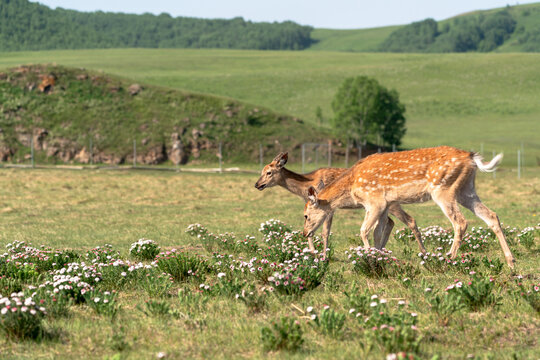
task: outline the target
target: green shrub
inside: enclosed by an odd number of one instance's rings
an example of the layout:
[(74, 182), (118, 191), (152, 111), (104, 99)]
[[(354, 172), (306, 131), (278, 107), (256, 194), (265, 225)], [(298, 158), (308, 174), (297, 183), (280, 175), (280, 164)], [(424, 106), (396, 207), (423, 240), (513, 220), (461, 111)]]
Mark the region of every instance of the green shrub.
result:
[(304, 341), (302, 329), (298, 322), (294, 319), (286, 317), (282, 317), (279, 321), (274, 321), (270, 326), (261, 328), (261, 339), (264, 351), (272, 351), (285, 350), (293, 352), (299, 350)]

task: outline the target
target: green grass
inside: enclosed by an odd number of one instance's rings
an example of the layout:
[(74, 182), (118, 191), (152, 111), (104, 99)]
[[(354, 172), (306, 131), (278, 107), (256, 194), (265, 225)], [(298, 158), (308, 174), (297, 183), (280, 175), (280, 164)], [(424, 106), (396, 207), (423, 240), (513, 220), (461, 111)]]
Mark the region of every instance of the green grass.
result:
[[(121, 290), (118, 299), (122, 309), (114, 322), (93, 312), (86, 306), (72, 307), (71, 317), (48, 320), (48, 326), (60, 333), (58, 340), (38, 343), (0, 340), (2, 358), (18, 359), (67, 357), (78, 358), (102, 358), (120, 353), (123, 358), (148, 359), (163, 351), (171, 358), (310, 358), (327, 359), (363, 357), (365, 338), (355, 319), (347, 318), (343, 338), (334, 338), (320, 334), (306, 324), (306, 316), (296, 309), (314, 306), (319, 313), (325, 303), (340, 313), (348, 314), (345, 294), (354, 280), (359, 286), (394, 303), (400, 298), (411, 302), (419, 316), (418, 326), (424, 338), (421, 349), (423, 359), (439, 353), (443, 358), (460, 359), (469, 354), (499, 358), (536, 358), (538, 354), (538, 337), (540, 326), (537, 316), (524, 301), (515, 302), (505, 291), (512, 288), (513, 278), (507, 267), (497, 279), (503, 288), (502, 306), (457, 314), (447, 326), (438, 325), (425, 301), (421, 279), (442, 290), (460, 276), (453, 273), (434, 275), (423, 270), (410, 289), (405, 288), (398, 278), (372, 279), (354, 272), (343, 251), (359, 244), (359, 239), (351, 239), (358, 233), (363, 213), (359, 211), (338, 211), (334, 219), (332, 243), (336, 251), (324, 284), (298, 298), (271, 296), (266, 310), (256, 314), (248, 313), (243, 303), (220, 296), (211, 298), (202, 309), (194, 310), (174, 296), (162, 299), (184, 316), (174, 317), (147, 317), (135, 308), (150, 299), (140, 290)], [(71, 248), (81, 252), (109, 242), (126, 257), (129, 245), (142, 237), (153, 239), (166, 248), (177, 247), (208, 256), (197, 240), (183, 233), (188, 224), (201, 223), (214, 233), (233, 232), (239, 236), (250, 234), (257, 236), (258, 225), (269, 218), (277, 218), (299, 230), (302, 225), (302, 201), (280, 188), (258, 191), (253, 188), (257, 175), (229, 174), (177, 174), (146, 172), (4, 170), (0, 171), (0, 186), (6, 195), (0, 201), (0, 247), (14, 240), (29, 241), (36, 245), (43, 244), (57, 248)], [(522, 228), (538, 223), (539, 211), (537, 201), (540, 176), (531, 170), (528, 176), (516, 184), (515, 173), (499, 172), (497, 180), (481, 173), (477, 182), (478, 193), (486, 205), (496, 212), (505, 224)], [(292, 316), (303, 326), (305, 343), (299, 353), (275, 352), (265, 355), (260, 338), (260, 329), (281, 316)], [(405, 207), (422, 227), (433, 225), (450, 226), (441, 211), (432, 203)], [(538, 268), (537, 255), (514, 243), (511, 248), (517, 258), (516, 273), (533, 277), (525, 280), (527, 284), (537, 280)], [(391, 239), (389, 245), (398, 258), (416, 263), (416, 245), (412, 244), (413, 254), (405, 254), (403, 245)], [(491, 258), (503, 258), (499, 245), (492, 245), (486, 253)], [(385, 354), (375, 346), (368, 353), (369, 358), (384, 358)], [(179, 287), (198, 288), (198, 283), (175, 283), (173, 294)], [(485, 225), (467, 213), (471, 226)], [(129, 344), (127, 349), (118, 351), (120, 339)], [(215, 275), (210, 274), (204, 282), (213, 282)], [(428, 251), (434, 245), (427, 243)]]
[(401, 26), (397, 25), (375, 28), (345, 30), (325, 29), (315, 29), (312, 33), (312, 37), (316, 42), (307, 50), (330, 51), (365, 52), (372, 52), (377, 51), (380, 44), (394, 31)]
[(0, 58), (0, 69), (24, 63), (54, 63), (100, 70), (145, 83), (233, 98), (266, 107), (281, 113), (293, 115), (316, 125), (315, 112), (318, 105), (322, 108), (325, 119), (324, 127), (328, 128), (332, 113), (330, 104), (337, 89), (346, 77), (361, 75), (373, 76), (386, 87), (396, 89), (407, 108), (407, 133), (404, 138), (404, 146), (409, 148), (445, 144), (479, 151), (482, 143), (487, 153), (504, 151), (507, 156), (504, 164), (515, 164), (515, 154), (522, 142), (528, 157), (524, 158), (528, 165), (533, 165), (540, 149), (536, 134), (540, 132), (540, 103), (536, 100), (540, 89), (540, 54), (383, 54), (328, 52), (277, 52), (210, 50), (166, 50), (126, 49), (112, 50), (58, 51), (4, 53)]

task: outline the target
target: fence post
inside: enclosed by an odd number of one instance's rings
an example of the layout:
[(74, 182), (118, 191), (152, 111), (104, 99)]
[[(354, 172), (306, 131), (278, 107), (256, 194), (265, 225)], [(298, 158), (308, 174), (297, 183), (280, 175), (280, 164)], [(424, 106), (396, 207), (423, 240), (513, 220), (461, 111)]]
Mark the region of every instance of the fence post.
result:
[(302, 144), (302, 173), (305, 173), (305, 144)]
[(483, 145), (485, 144), (481, 143), (480, 146), (480, 154), (483, 155)]
[(35, 167), (34, 156), (34, 146), (33, 135), (31, 138), (31, 165), (33, 169)]
[(518, 149), (517, 154), (517, 165), (518, 175), (518, 179), (522, 178), (521, 177), (521, 156), (520, 149)]
[(331, 167), (332, 161), (332, 144), (330, 139), (328, 142), (328, 167)]
[(223, 143), (219, 142), (219, 151), (218, 155), (219, 161), (219, 172), (222, 173), (222, 144)]
[(260, 142), (259, 147), (259, 151), (260, 165), (261, 171), (263, 167), (263, 152), (262, 145)]
[(136, 167), (136, 141), (134, 138), (133, 143), (133, 167)]
[(93, 164), (93, 145), (92, 138), (90, 138), (89, 151), (90, 149), (90, 162), (92, 166)]
[(525, 156), (524, 145), (522, 141), (521, 143), (521, 159), (522, 171), (524, 174), (525, 164)]
[(349, 166), (348, 167), (349, 159), (349, 139), (347, 139), (346, 149), (345, 156), (345, 164), (346, 166), (344, 167), (348, 168)]
[(357, 146), (358, 150), (358, 159), (359, 161), (362, 157), (362, 145), (360, 144)]
[(392, 152), (396, 152), (396, 145), (394, 144), (392, 144)]

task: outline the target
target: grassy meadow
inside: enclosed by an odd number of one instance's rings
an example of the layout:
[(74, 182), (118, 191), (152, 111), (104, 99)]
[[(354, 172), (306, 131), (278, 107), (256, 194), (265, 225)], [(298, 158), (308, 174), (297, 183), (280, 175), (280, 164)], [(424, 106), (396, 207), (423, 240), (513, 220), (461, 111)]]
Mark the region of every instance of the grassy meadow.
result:
[[(261, 311), (253, 312), (231, 294), (199, 294), (199, 283), (214, 285), (218, 282), (217, 269), (191, 281), (175, 281), (167, 293), (159, 297), (149, 295), (138, 287), (127, 285), (118, 289), (117, 304), (122, 307), (114, 319), (95, 313), (89, 305), (72, 305), (67, 315), (46, 317), (45, 323), (48, 331), (56, 335), (40, 342), (0, 340), (0, 352), (2, 359), (107, 358), (149, 359), (163, 351), (165, 358), (306, 358), (329, 359), (367, 358), (382, 359), (388, 352), (372, 341), (362, 323), (349, 313), (353, 281), (359, 290), (388, 300), (389, 306), (395, 307), (398, 301), (406, 301), (408, 310), (418, 314), (417, 330), (422, 338), (418, 352), (419, 358), (462, 359), (471, 354), (477, 359), (534, 359), (539, 357), (540, 322), (538, 316), (528, 303), (508, 292), (516, 290), (515, 275), (523, 275), (523, 283), (527, 286), (539, 283), (538, 249), (540, 245), (537, 231), (530, 249), (514, 240), (510, 246), (516, 258), (516, 269), (512, 273), (506, 265), (500, 274), (494, 275), (499, 305), (489, 305), (478, 310), (460, 309), (445, 323), (427, 302), (426, 287), (443, 290), (457, 279), (465, 281), (470, 277), (453, 269), (443, 273), (435, 273), (420, 267), (416, 244), (390, 239), (388, 246), (396, 257), (420, 271), (407, 286), (397, 274), (386, 278), (373, 278), (356, 271), (344, 251), (360, 244), (358, 233), (364, 211), (338, 211), (334, 219), (332, 244), (334, 253), (321, 285), (298, 296), (271, 293)], [(16, 240), (62, 249), (68, 248), (82, 254), (94, 247), (110, 244), (126, 259), (135, 260), (128, 255), (130, 244), (141, 238), (153, 239), (164, 249), (176, 248), (210, 258), (211, 254), (196, 237), (190, 236), (184, 231), (189, 224), (200, 223), (214, 233), (234, 232), (239, 239), (249, 233), (260, 243), (259, 224), (269, 219), (279, 219), (295, 229), (302, 228), (302, 201), (279, 187), (258, 192), (253, 185), (259, 176), (252, 174), (198, 174), (178, 173), (0, 169), (0, 201), (0, 248)], [(497, 213), (504, 225), (521, 228), (538, 224), (540, 177), (537, 169), (530, 169), (518, 183), (513, 172), (499, 171), (495, 180), (491, 175), (480, 174), (477, 180), (477, 190), (484, 203)], [(304, 342), (298, 351), (262, 351), (261, 329), (283, 316), (295, 319), (302, 329)], [(341, 333), (331, 337), (309, 322), (309, 305), (319, 314), (325, 305), (346, 317)], [(450, 225), (439, 209), (431, 202), (426, 204), (405, 206), (421, 227), (437, 224), (448, 229)], [(475, 252), (475, 256), (504, 260), (498, 244), (490, 243), (487, 247)], [(158, 314), (141, 311), (150, 299), (170, 307), (169, 312)], [(485, 225), (469, 213), (464, 212), (471, 228)], [(247, 256), (240, 251), (225, 251), (218, 246), (218, 253)], [(246, 282), (260, 289), (261, 283), (245, 275)], [(427, 251), (434, 251), (437, 244), (426, 239)], [(192, 296), (177, 296), (178, 289)], [(396, 221), (397, 229), (404, 227)]]
[(407, 107), (407, 133), (403, 140), (403, 147), (410, 148), (446, 144), (479, 151), (481, 147), (490, 155), (492, 150), (506, 152), (505, 165), (516, 165), (516, 152), (522, 143), (526, 153), (525, 162), (529, 165), (534, 165), (540, 149), (537, 135), (540, 131), (540, 103), (536, 100), (540, 89), (540, 54), (385, 54), (312, 51), (300, 52), (205, 50), (135, 49), (116, 50), (49, 51), (8, 53), (0, 54), (0, 69), (31, 63), (53, 63), (102, 71), (128, 78), (138, 82), (233, 98), (297, 117), (318, 126), (315, 114), (317, 106), (322, 107), (324, 120), (321, 126), (329, 128), (332, 115), (331, 102), (337, 89), (345, 78), (358, 75), (374, 76), (385, 86), (399, 90), (401, 100)]

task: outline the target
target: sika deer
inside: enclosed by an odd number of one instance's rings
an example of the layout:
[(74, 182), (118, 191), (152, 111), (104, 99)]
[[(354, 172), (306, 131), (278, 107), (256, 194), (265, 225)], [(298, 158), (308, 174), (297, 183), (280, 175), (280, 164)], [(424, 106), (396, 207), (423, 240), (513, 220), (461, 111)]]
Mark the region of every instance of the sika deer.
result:
[(339, 208), (344, 208), (360, 204), (366, 208), (366, 215), (361, 228), (361, 236), (365, 247), (369, 247), (368, 235), (374, 227), (375, 246), (380, 249), (384, 246), (375, 235), (384, 229), (384, 221), (391, 205), (423, 202), (433, 198), (453, 225), (454, 231), (454, 240), (450, 251), (451, 257), (455, 258), (468, 224), (458, 206), (460, 204), (467, 208), (484, 221), (495, 233), (503, 251), (508, 265), (513, 269), (515, 260), (508, 246), (497, 215), (483, 204), (476, 193), (474, 183), (477, 168), (485, 172), (493, 171), (502, 159), (502, 154), (497, 155), (489, 164), (483, 164), (481, 155), (446, 146), (393, 153), (374, 154), (358, 162), (351, 168), (332, 183), (319, 192), (313, 187), (309, 187), (308, 192), (309, 200), (306, 204), (304, 214), (304, 236), (312, 236), (319, 226)]
[[(263, 168), (260, 179), (255, 183), (255, 187), (260, 190), (278, 185), (284, 188), (307, 201), (308, 199), (308, 188), (311, 186), (320, 186), (320, 184), (329, 184), (337, 178), (347, 170), (342, 168), (322, 168), (307, 174), (298, 174), (289, 170), (284, 167), (288, 159), (288, 153), (280, 153), (267, 165)], [(420, 233), (413, 218), (403, 210), (399, 204), (393, 204), (389, 207), (388, 212), (396, 217), (411, 229), (419, 245), (420, 251), (425, 252)], [(381, 241), (385, 245), (395, 224), (388, 216), (381, 231), (376, 237), (381, 237)], [(325, 218), (322, 229), (323, 245), (326, 252), (327, 240), (329, 236), (332, 223), (333, 214)], [(314, 251), (311, 236), (308, 240), (311, 251)], [(362, 205), (346, 207), (349, 208), (362, 208)]]

